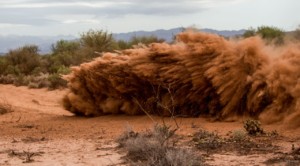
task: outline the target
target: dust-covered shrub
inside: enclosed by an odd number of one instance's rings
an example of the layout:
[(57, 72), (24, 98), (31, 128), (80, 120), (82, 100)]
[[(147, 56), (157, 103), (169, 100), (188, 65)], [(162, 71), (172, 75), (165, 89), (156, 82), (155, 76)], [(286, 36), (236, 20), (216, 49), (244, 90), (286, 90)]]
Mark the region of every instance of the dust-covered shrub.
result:
[(245, 121), (244, 124), (244, 128), (250, 136), (251, 135), (256, 135), (263, 134), (265, 133), (262, 127), (261, 128), (261, 123), (257, 120), (249, 119)]
[(129, 159), (129, 162), (132, 162), (132, 165), (155, 165), (159, 166), (172, 165), (176, 166), (185, 165), (189, 166), (196, 165), (200, 165), (202, 164), (199, 157), (197, 157), (193, 151), (189, 149), (185, 149), (176, 147), (174, 142), (172, 143), (169, 142), (173, 137), (175, 133), (175, 129), (172, 129), (169, 127), (159, 125), (155, 125), (153, 129), (143, 133), (136, 133), (130, 129), (125, 131), (117, 140), (121, 147), (125, 149), (127, 153), (126, 157)]
[(232, 131), (230, 134), (230, 136), (229, 140), (231, 141), (240, 142), (249, 140), (248, 136), (246, 132), (242, 130), (234, 130), (236, 131)]
[(4, 98), (0, 98), (0, 115), (5, 114), (11, 112), (13, 112), (13, 106), (7, 102)]
[(200, 130), (194, 134), (193, 139), (197, 148), (203, 150), (208, 150), (206, 151), (214, 150), (218, 148), (221, 148), (224, 142), (224, 140), (215, 132), (210, 132), (202, 129)]

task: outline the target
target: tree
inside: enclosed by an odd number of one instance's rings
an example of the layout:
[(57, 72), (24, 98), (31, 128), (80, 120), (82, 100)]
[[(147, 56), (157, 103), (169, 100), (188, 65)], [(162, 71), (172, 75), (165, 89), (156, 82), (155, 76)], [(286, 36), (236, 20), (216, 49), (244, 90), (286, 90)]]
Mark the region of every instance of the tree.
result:
[(80, 43), (77, 41), (60, 40), (56, 42), (57, 43), (52, 45), (52, 50), (53, 54), (57, 54), (65, 52), (73, 53), (79, 49), (80, 47)]
[(270, 26), (261, 26), (256, 29), (252, 28), (249, 28), (243, 35), (244, 39), (245, 38), (253, 36), (258, 35), (268, 43), (282, 44), (284, 43), (284, 39), (285, 33), (280, 29), (276, 27)]
[(131, 46), (139, 44), (139, 43), (147, 45), (153, 43), (161, 43), (165, 41), (164, 39), (160, 39), (156, 36), (153, 35), (149, 36), (135, 36), (130, 39), (129, 44)]
[(256, 30), (255, 29), (251, 27), (252, 28), (250, 28), (244, 32), (243, 37), (246, 38), (251, 37), (256, 35)]
[[(88, 32), (84, 33), (81, 34), (80, 38), (80, 42), (83, 47), (88, 51), (93, 53), (96, 52), (109, 52), (114, 50), (117, 49), (117, 45), (114, 38), (113, 38), (112, 34), (105, 31), (99, 30), (98, 31), (94, 30), (89, 30)], [(94, 56), (96, 55), (98, 54), (94, 54)]]
[(257, 32), (256, 33), (262, 37), (264, 39), (270, 42), (271, 41), (275, 41), (275, 43), (280, 44), (282, 44), (283, 43), (284, 33), (282, 30), (276, 27), (268, 26), (262, 26), (257, 28)]

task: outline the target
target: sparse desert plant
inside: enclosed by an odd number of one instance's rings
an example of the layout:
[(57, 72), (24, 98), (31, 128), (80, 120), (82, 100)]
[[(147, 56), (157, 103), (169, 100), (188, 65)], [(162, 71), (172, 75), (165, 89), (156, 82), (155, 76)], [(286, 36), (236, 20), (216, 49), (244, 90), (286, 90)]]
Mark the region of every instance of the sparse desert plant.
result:
[(136, 138), (138, 135), (138, 133), (133, 131), (132, 127), (130, 126), (126, 126), (126, 128), (122, 134), (116, 139), (116, 142), (119, 143), (119, 147), (124, 147), (125, 144), (128, 139), (132, 138)]
[(194, 141), (197, 148), (202, 150), (206, 150), (208, 151), (213, 150), (219, 148), (223, 145), (224, 141), (218, 134), (214, 132), (211, 132), (201, 129), (199, 131), (195, 133), (193, 137), (193, 141)]
[(249, 139), (247, 133), (245, 131), (241, 130), (234, 130), (236, 131), (232, 131), (230, 134), (230, 141), (241, 142)]
[(257, 120), (249, 119), (244, 122), (244, 127), (248, 134), (251, 135), (256, 135), (263, 134), (265, 133), (262, 127), (261, 128), (261, 123)]
[(33, 157), (37, 156), (41, 156), (44, 152), (30, 152), (29, 150), (27, 151), (24, 150), (23, 152), (19, 152), (14, 150), (12, 150), (7, 154), (11, 157), (17, 157), (23, 160), (23, 163), (30, 163), (34, 162), (34, 161)]
[(126, 156), (133, 165), (155, 165), (159, 166), (172, 165), (176, 166), (185, 165), (189, 166), (196, 165), (201, 165), (201, 162), (192, 150), (180, 148), (175, 146), (175, 144), (169, 144), (167, 140), (173, 139), (175, 132), (170, 128), (165, 126), (155, 125), (153, 129), (143, 133), (136, 133), (130, 129), (125, 131), (116, 141), (128, 152)]
[(7, 102), (4, 98), (0, 98), (0, 115), (5, 114), (11, 112), (13, 112), (13, 106)]

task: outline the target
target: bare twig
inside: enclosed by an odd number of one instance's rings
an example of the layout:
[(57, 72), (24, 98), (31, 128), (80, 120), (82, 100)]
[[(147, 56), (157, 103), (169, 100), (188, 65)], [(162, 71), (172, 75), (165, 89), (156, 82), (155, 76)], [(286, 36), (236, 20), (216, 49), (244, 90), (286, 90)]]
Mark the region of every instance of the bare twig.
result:
[(135, 100), (134, 101), (146, 115), (155, 123), (157, 123), (155, 121), (151, 116), (143, 107), (138, 100), (134, 97), (131, 97)]

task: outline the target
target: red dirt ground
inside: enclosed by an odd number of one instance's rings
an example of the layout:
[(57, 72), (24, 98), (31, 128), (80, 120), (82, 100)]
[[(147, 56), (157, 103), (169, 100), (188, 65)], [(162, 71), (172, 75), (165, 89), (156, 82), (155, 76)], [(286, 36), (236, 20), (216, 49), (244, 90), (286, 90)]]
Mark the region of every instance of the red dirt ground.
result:
[[(109, 115), (105, 116), (89, 118), (83, 117), (76, 117), (62, 108), (61, 103), (61, 99), (67, 90), (61, 90), (49, 91), (46, 89), (29, 89), (26, 87), (17, 87), (10, 85), (0, 85), (0, 100), (4, 101), (13, 106), (13, 112), (0, 115), (0, 165), (22, 165), (26, 162), (32, 162), (29, 165), (127, 165), (122, 158), (124, 154), (115, 148), (117, 144), (114, 141), (125, 129), (129, 124), (135, 131), (140, 131), (152, 128), (154, 122), (146, 116)], [(222, 135), (226, 135), (229, 131), (237, 130), (243, 128), (243, 119), (237, 122), (212, 122), (207, 118), (177, 118), (180, 128), (177, 134), (189, 137), (199, 128), (211, 131), (215, 131)], [(206, 164), (213, 165), (265, 165), (262, 163), (275, 154), (258, 154), (242, 156), (232, 153), (212, 154), (208, 159)], [(270, 125), (262, 125), (265, 130), (277, 130), (282, 138), (275, 142), (280, 148), (281, 152), (290, 152), (293, 143), (295, 147), (300, 147), (300, 128), (296, 129), (289, 129), (281, 128), (279, 123)], [(169, 118), (164, 118), (168, 123), (174, 125), (173, 121)], [(154, 117), (155, 122), (161, 122), (161, 117)], [(31, 161), (27, 158), (31, 154), (33, 154)]]

